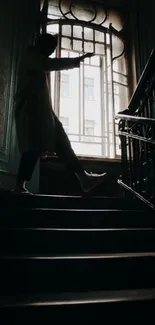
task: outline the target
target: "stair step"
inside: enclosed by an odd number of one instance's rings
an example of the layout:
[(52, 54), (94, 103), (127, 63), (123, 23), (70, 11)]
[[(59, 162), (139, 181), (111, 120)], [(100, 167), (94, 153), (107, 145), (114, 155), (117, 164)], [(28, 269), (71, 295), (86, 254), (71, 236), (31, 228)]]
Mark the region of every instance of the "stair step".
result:
[(112, 253), (135, 252), (151, 252), (155, 251), (155, 229), (126, 229), (128, 228), (120, 229), (107, 229), (89, 230), (59, 229), (61, 228), (53, 229), (42, 229), (44, 228), (36, 229), (22, 229), (0, 229), (0, 255), (9, 254), (46, 254), (67, 254)]
[(63, 292), (59, 294), (51, 294), (41, 295), (37, 294), (25, 295), (20, 295), (16, 297), (16, 301), (13, 297), (0, 296), (0, 308), (15, 307), (33, 306), (38, 305), (42, 306), (46, 304), (51, 305), (61, 305), (78, 304), (98, 302), (103, 303), (107, 303), (113, 301), (115, 302), (120, 301), (136, 301), (151, 300), (155, 299), (155, 288), (151, 289), (143, 289), (131, 290), (109, 291), (85, 292), (79, 292), (73, 293), (67, 292)]
[(37, 322), (41, 320), (45, 323), (50, 320), (57, 322), (67, 320), (76, 320), (88, 322), (88, 318), (100, 321), (101, 317), (109, 320), (113, 316), (116, 323), (116, 317), (119, 321), (124, 311), (133, 317), (145, 314), (154, 316), (155, 292), (155, 263), (155, 223), (154, 212), (137, 200), (130, 200), (122, 198), (66, 196), (29, 195), (15, 195), (10, 192), (0, 191), (0, 211), (1, 215), (0, 222), (0, 257), (1, 269), (0, 286), (1, 290), (0, 305), (0, 323), (5, 324), (9, 318), (12, 322), (21, 324), (25, 320), (32, 320)]
[(80, 320), (80, 324), (88, 324), (84, 321), (95, 320), (95, 324), (98, 320), (100, 322), (103, 317), (109, 321), (114, 320), (124, 321), (124, 312), (126, 312), (128, 316), (128, 320), (138, 315), (139, 322), (145, 314), (147, 317), (147, 323), (151, 324), (151, 319), (154, 314), (155, 294), (155, 289), (151, 289), (149, 290), (131, 290), (121, 291), (101, 292), (73, 293), (62, 293), (58, 295), (49, 294), (43, 295), (19, 296), (6, 298), (5, 296), (0, 296), (0, 320), (7, 321), (5, 320), (11, 319), (17, 322), (18, 320), (20, 325), (21, 320), (42, 321), (55, 321), (55, 322), (68, 320), (75, 321)]
[(118, 210), (94, 210), (86, 209), (88, 210), (76, 209), (54, 209), (44, 208), (22, 209), (5, 209), (0, 210), (1, 213), (0, 224), (1, 227), (7, 227), (9, 224), (9, 227), (32, 228), (34, 227), (39, 228), (43, 227), (44, 228), (52, 227), (57, 228), (85, 228), (96, 229), (102, 228), (106, 229), (115, 228), (140, 228), (138, 227), (147, 228), (155, 228), (155, 220), (153, 211), (149, 211), (146, 218), (146, 211)]
[(22, 293), (57, 292), (61, 293), (62, 291), (66, 292), (108, 290), (115, 290), (149, 288), (155, 287), (155, 253), (149, 253), (135, 254), (115, 254), (82, 255), (60, 256), (18, 256), (1, 258), (1, 276), (0, 281), (1, 293), (13, 294), (13, 292)]
[(77, 208), (81, 207), (83, 209), (125, 209), (129, 209), (133, 210), (138, 209), (144, 209), (148, 210), (148, 207), (141, 202), (140, 200), (136, 199), (130, 199), (114, 197), (104, 197), (100, 196), (96, 197), (85, 196), (85, 197), (81, 196), (49, 195), (15, 195), (8, 191), (0, 191), (0, 201), (1, 207), (10, 205), (16, 207), (14, 206), (23, 207), (35, 207), (45, 208), (49, 207), (56, 208), (60, 206), (63, 208), (73, 208), (71, 207)]

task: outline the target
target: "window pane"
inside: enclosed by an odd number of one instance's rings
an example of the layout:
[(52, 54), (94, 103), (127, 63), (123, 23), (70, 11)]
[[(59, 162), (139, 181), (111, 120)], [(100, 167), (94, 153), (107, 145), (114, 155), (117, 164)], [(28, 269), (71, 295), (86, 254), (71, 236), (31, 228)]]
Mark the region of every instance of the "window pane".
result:
[(70, 50), (71, 48), (71, 40), (69, 38), (65, 38), (63, 37), (61, 41), (61, 47), (64, 49)]
[(71, 26), (69, 25), (63, 25), (62, 28), (62, 36), (66, 36), (71, 37)]
[(127, 70), (124, 56), (123, 54), (121, 57), (115, 60), (114, 59), (113, 66), (113, 70), (121, 73), (125, 75), (127, 75)]
[(99, 66), (100, 64), (100, 60), (99, 56), (93, 56), (91, 59), (91, 64), (94, 65)]
[(80, 52), (82, 52), (82, 41), (74, 40), (73, 41), (73, 50)]
[(77, 0), (77, 5), (75, 2), (75, 4), (73, 3), (72, 7), (72, 11), (75, 17), (80, 20), (89, 21), (92, 19), (93, 19), (94, 15), (94, 9), (92, 5), (88, 3), (88, 4), (85, 3), (81, 5), (79, 2), (79, 5)]
[(88, 52), (93, 53), (94, 49), (94, 46), (92, 42), (85, 42), (84, 45), (84, 52)]
[(95, 31), (95, 41), (98, 41), (103, 43), (104, 41), (104, 33), (97, 31)]
[(122, 53), (124, 48), (124, 44), (117, 36), (113, 35), (112, 37), (113, 51), (113, 57), (116, 57)]
[(63, 127), (66, 133), (68, 133), (69, 129), (69, 118), (67, 117), (61, 117), (59, 118), (61, 122), (63, 125)]
[(86, 78), (85, 76), (85, 80), (84, 84), (87, 86), (94, 86), (94, 79), (92, 78)]
[(51, 19), (56, 19), (60, 17), (61, 16), (60, 11), (58, 6), (58, 2), (54, 0), (52, 0), (52, 4), (50, 1), (49, 3), (48, 10), (48, 14)]
[(94, 142), (94, 126), (95, 122), (92, 120), (85, 120), (84, 123), (84, 135), (85, 133), (84, 141), (87, 142)]
[(114, 72), (113, 75), (113, 80), (116, 82), (123, 83), (121, 84), (127, 85), (127, 76), (122, 75), (124, 74)]
[(62, 73), (61, 74), (61, 81), (60, 92), (60, 96), (63, 97), (69, 97), (69, 91), (70, 87), (69, 82), (69, 75)]
[(84, 97), (85, 101), (89, 101), (94, 100), (94, 79), (92, 78), (84, 78)]
[[(84, 116), (86, 123), (85, 122), (85, 127), (89, 128), (89, 131), (91, 127), (91, 132), (93, 132), (94, 136), (99, 136), (101, 141), (102, 134), (101, 133), (101, 122), (102, 124), (101, 117), (101, 86), (100, 71), (100, 67), (85, 66), (84, 72), (85, 76), (84, 81), (84, 95), (85, 99), (84, 104), (85, 102), (84, 109)], [(95, 137), (94, 139), (90, 138), (90, 142), (95, 141)]]
[(76, 38), (82, 39), (82, 27), (80, 26), (74, 26), (73, 29), (73, 37)]
[(59, 25), (57, 24), (50, 24), (52, 25), (48, 25), (47, 28), (47, 32), (50, 33), (58, 33), (59, 31)]
[(68, 51), (62, 50), (61, 53), (61, 57), (68, 57), (69, 56), (69, 52)]
[(84, 38), (88, 40), (93, 40), (93, 30), (89, 28), (84, 28)]
[(96, 43), (95, 46), (95, 53), (97, 54), (104, 55), (105, 53), (105, 49), (104, 45)]
[[(79, 134), (79, 109), (80, 105), (79, 90), (79, 69), (72, 69), (74, 70), (69, 70), (61, 72), (61, 78), (60, 99), (60, 107), (59, 116), (61, 116), (61, 120), (63, 117), (63, 126), (67, 118), (69, 120), (68, 125), (64, 127), (67, 128), (67, 132), (71, 138), (75, 141), (76, 138), (77, 142), (79, 138), (74, 137)], [(70, 56), (72, 56), (72, 52), (70, 52)]]
[(121, 85), (117, 84), (114, 83), (114, 92), (115, 108), (115, 113), (119, 113), (118, 112), (125, 109), (126, 107), (127, 109), (128, 103), (128, 88)]

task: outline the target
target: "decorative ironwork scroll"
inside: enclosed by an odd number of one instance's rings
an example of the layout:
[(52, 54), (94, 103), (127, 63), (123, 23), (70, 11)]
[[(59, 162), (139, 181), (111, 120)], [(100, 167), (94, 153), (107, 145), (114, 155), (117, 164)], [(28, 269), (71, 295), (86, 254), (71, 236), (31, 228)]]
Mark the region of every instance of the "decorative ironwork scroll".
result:
[(119, 124), (119, 134), (121, 142), (122, 152), (122, 174), (120, 182), (135, 194), (139, 196), (143, 199), (153, 207), (153, 205), (155, 209), (155, 119), (145, 118), (133, 117), (127, 116), (129, 117), (121, 117)]
[[(101, 4), (95, 1), (88, 2), (88, 1), (73, 0), (69, 1), (59, 0), (59, 8), (61, 13), (64, 18), (69, 19), (72, 17), (73, 18), (77, 20), (81, 20), (81, 17), (79, 17), (79, 9), (77, 12), (76, 7), (82, 6), (82, 11), (84, 12), (81, 14), (85, 16), (85, 20), (89, 22), (90, 23), (94, 22), (100, 25), (103, 25), (107, 18), (107, 11), (106, 7), (101, 6)], [(102, 11), (101, 13), (101, 9), (102, 7)]]

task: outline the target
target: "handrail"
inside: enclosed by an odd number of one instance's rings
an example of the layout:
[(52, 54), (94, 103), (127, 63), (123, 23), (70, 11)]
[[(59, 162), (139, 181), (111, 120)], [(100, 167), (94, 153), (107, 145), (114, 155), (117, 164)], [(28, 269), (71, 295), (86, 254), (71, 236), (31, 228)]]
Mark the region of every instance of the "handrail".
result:
[(155, 125), (155, 119), (151, 118), (140, 117), (136, 116), (128, 115), (120, 114), (116, 114), (115, 117), (115, 119), (125, 120), (130, 121), (132, 121), (139, 124), (142, 124)]
[(139, 98), (140, 100), (143, 90), (144, 92), (144, 88), (143, 86), (145, 81), (149, 80), (152, 75), (155, 71), (155, 47), (152, 51), (150, 56), (147, 62), (143, 72), (139, 80), (136, 88), (130, 100), (128, 107), (132, 112), (135, 112), (137, 109), (137, 105), (139, 102)]

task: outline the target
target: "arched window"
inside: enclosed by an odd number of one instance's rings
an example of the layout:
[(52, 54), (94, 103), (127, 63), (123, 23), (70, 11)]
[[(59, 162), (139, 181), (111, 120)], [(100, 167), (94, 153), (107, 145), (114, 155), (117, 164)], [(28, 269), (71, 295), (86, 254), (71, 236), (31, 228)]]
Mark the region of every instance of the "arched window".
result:
[(67, 120), (67, 132), (73, 147), (77, 155), (88, 156), (94, 156), (110, 158), (117, 158), (121, 155), (119, 138), (117, 134), (117, 127), (115, 119), (115, 113), (122, 110), (127, 107), (128, 101), (128, 79), (125, 55), (125, 42), (121, 37), (122, 33), (119, 32), (123, 29), (123, 21), (120, 12), (105, 8), (95, 0), (86, 5), (84, 1), (60, 1), (56, 0), (49, 3), (48, 17), (49, 19), (47, 31), (51, 33), (59, 33), (59, 45), (55, 54), (56, 57), (73, 57), (88, 52), (93, 52), (95, 56), (81, 63), (80, 69), (51, 73), (51, 94), (54, 108), (57, 115), (61, 118), (62, 122)]

